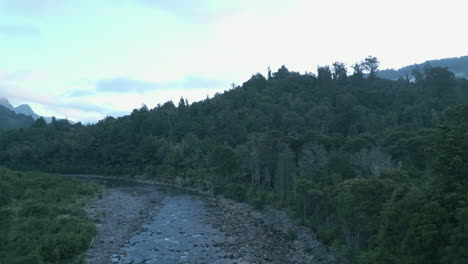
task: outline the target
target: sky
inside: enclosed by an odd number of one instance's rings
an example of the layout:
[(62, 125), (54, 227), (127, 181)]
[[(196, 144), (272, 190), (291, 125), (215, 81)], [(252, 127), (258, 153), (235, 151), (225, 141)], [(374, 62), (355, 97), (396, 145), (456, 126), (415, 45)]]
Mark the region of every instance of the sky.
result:
[(191, 102), (198, 101), (230, 89), (232, 84), (240, 85), (257, 72), (266, 74), (268, 66), (275, 71), (282, 65), (295, 72), (315, 72), (318, 65), (329, 65), (338, 60), (350, 65), (370, 55), (375, 56), (381, 61), (381, 68), (398, 68), (427, 60), (468, 55), (468, 3), (464, 0), (385, 0), (337, 0), (333, 1), (295, 0), (105, 0), (0, 0), (0, 97), (7, 97), (13, 105), (29, 104), (38, 114), (91, 123), (108, 116), (122, 116), (145, 104), (151, 108), (170, 100), (177, 103), (182, 96)]

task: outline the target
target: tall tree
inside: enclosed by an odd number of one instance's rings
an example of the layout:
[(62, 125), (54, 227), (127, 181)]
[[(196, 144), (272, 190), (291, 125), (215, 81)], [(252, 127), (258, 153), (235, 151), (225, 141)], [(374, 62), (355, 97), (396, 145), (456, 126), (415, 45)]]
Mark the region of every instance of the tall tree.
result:
[(362, 64), (363, 68), (368, 72), (369, 76), (371, 79), (376, 77), (375, 74), (378, 69), (380, 63), (378, 59), (377, 58), (372, 56), (367, 56), (369, 57), (365, 58)]

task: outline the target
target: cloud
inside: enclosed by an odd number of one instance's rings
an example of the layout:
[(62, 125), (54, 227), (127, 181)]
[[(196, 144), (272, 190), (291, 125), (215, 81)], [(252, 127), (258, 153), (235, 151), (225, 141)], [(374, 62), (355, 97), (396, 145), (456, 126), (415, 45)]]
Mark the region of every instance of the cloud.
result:
[(46, 105), (53, 104), (59, 100), (53, 96), (48, 95), (43, 93), (38, 93), (30, 89), (25, 89), (18, 86), (4, 83), (3, 84), (0, 79), (0, 94), (5, 97), (15, 100), (23, 102), (34, 102)]
[(83, 100), (63, 100), (63, 98), (45, 94), (38, 93), (33, 89), (25, 89), (15, 85), (10, 85), (0, 82), (0, 95), (12, 101), (13, 105), (25, 104), (29, 104), (37, 114), (44, 116), (56, 116), (60, 118), (68, 117), (75, 121), (81, 120), (84, 121), (90, 121), (95, 120), (115, 111), (116, 110), (97, 104), (89, 103)]
[(79, 90), (71, 92), (70, 95), (75, 96), (86, 96), (93, 95), (96, 93), (144, 93), (157, 90), (161, 90), (175, 88), (193, 89), (204, 88), (220, 88), (227, 85), (226, 83), (215, 79), (210, 79), (194, 76), (187, 76), (180, 80), (164, 82), (152, 82), (132, 79), (127, 77), (117, 77), (119, 78), (101, 80), (97, 81), (95, 91), (89, 90)]
[(18, 36), (23, 37), (21, 36), (31, 37), (35, 37), (40, 36), (40, 30), (36, 27), (32, 25), (28, 25), (24, 24), (25, 25), (17, 24), (3, 24), (5, 25), (0, 25), (0, 35), (11, 36)]
[(24, 71), (4, 72), (0, 71), (0, 81), (6, 82), (27, 81), (37, 81), (45, 78), (48, 75), (44, 72), (36, 71)]
[(55, 107), (59, 107), (73, 109), (80, 110), (86, 112), (94, 112), (103, 114), (112, 111), (111, 109), (93, 104), (86, 103), (81, 101), (71, 101), (73, 102), (63, 103), (57, 103), (52, 105)]
[(67, 95), (71, 97), (78, 97), (91, 96), (96, 94), (96, 91), (94, 90), (74, 90), (76, 91), (72, 91), (66, 94)]
[(135, 80), (125, 77), (120, 77), (113, 79), (101, 80), (97, 81), (96, 86), (96, 91), (99, 92), (127, 93), (141, 93), (161, 88), (161, 85), (158, 83), (149, 82), (145, 81)]
[(45, 15), (57, 12), (65, 6), (70, 5), (68, 4), (73, 3), (69, 0), (55, 1), (57, 0), (3, 0), (0, 4), (0, 8), (9, 12), (27, 16)]
[[(264, 4), (271, 4), (271, 1), (261, 0), (253, 1), (255, 2), (244, 0), (201, 0), (197, 1), (163, 0), (131, 0), (132, 4), (136, 3), (146, 8), (152, 8), (161, 10), (178, 18), (191, 21), (204, 23), (209, 22), (213, 22), (220, 19), (224, 16), (234, 15), (241, 13), (247, 9), (260, 5), (265, 6)], [(120, 1), (124, 3), (130, 1), (124, 0)]]
[(219, 80), (213, 79), (209, 79), (196, 76), (187, 76), (182, 79), (183, 80), (177, 81), (175, 81), (166, 83), (166, 87), (170, 87), (185, 88), (189, 89), (204, 88), (220, 88), (223, 86), (225, 86), (225, 82)]

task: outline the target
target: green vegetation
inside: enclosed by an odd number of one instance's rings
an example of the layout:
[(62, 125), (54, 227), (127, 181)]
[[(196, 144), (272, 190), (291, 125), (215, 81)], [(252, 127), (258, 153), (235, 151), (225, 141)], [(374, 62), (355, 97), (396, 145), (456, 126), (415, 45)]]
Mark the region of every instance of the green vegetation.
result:
[(38, 169), (53, 172), (106, 174), (127, 176), (142, 175), (157, 180), (195, 186), (261, 207), (268, 203), (287, 209), (293, 218), (316, 231), (320, 239), (337, 250), (340, 263), (467, 263), (468, 169), (468, 80), (458, 78), (446, 68), (425, 67), (424, 71), (414, 70), (411, 78), (387, 80), (377, 77), (379, 61), (371, 57), (353, 66), (354, 73), (350, 75), (342, 62), (318, 68), (318, 74), (290, 72), (285, 66), (265, 77), (258, 73), (242, 85), (210, 99), (190, 104), (182, 98), (176, 107), (171, 101), (150, 110), (145, 106), (133, 111), (131, 115), (119, 118), (109, 117), (92, 126), (56, 121), (49, 124), (37, 121), (31, 129), (4, 132), (0, 137), (0, 163), (15, 169), (24, 170)]
[(95, 225), (87, 219), (87, 214), (82, 208), (89, 197), (98, 191), (98, 184), (84, 183), (58, 176), (32, 172), (26, 173), (13, 171), (0, 167), (0, 264), (24, 264), (28, 263), (35, 264), (69, 263), (73, 260), (87, 248), (95, 231)]

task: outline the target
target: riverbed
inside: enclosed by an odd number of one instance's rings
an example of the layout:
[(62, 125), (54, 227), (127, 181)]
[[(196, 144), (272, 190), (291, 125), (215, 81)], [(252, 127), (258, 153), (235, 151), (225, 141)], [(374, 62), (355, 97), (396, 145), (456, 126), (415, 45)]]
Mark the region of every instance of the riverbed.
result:
[[(313, 233), (306, 229), (293, 224), (283, 212), (269, 207), (262, 210), (255, 210), (246, 204), (236, 202), (219, 197), (213, 197), (162, 185), (140, 184), (133, 182), (98, 179), (104, 185), (101, 195), (89, 201), (85, 208), (97, 227), (97, 234), (85, 256), (85, 263), (99, 264), (116, 263), (120, 264), (141, 263), (211, 263), (215, 264), (254, 263), (331, 263), (333, 258), (326, 248), (317, 241)], [(292, 231), (297, 235), (293, 238), (287, 233)]]

